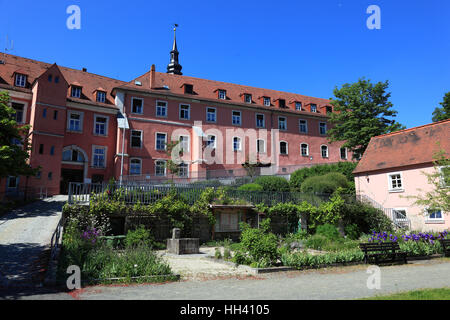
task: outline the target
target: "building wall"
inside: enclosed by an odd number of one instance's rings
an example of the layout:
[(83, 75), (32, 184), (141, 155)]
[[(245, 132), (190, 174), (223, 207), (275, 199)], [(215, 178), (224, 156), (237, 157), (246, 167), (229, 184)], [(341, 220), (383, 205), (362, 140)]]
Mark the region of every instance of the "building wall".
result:
[[(435, 168), (430, 165), (423, 165), (419, 166), (412, 166), (395, 169), (369, 173), (358, 174), (355, 178), (356, 193), (365, 195), (376, 201), (385, 208), (390, 208), (406, 210), (406, 215), (411, 221), (411, 227), (413, 230), (430, 231), (442, 231), (450, 228), (450, 218), (449, 213), (442, 213), (443, 217), (443, 221), (431, 221), (426, 218), (425, 212), (425, 208), (413, 204), (414, 200), (405, 197), (411, 196), (422, 195), (429, 191), (433, 190), (433, 186), (428, 184), (427, 177), (422, 173), (433, 173)], [(402, 178), (403, 187), (403, 191), (389, 191), (389, 174), (400, 173)]]

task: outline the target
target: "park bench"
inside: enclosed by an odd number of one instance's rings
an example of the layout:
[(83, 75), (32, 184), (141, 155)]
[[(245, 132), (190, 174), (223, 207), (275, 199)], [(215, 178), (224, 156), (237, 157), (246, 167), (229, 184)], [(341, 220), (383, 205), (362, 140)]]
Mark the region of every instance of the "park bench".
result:
[(450, 257), (450, 239), (441, 239), (439, 240), (443, 249), (444, 256), (446, 257)]
[(364, 263), (371, 263), (371, 261), (375, 260), (375, 264), (381, 264), (379, 263), (402, 261), (407, 264), (407, 253), (400, 251), (399, 243), (393, 242), (387, 242), (383, 243), (362, 243), (359, 245), (361, 250), (364, 252)]

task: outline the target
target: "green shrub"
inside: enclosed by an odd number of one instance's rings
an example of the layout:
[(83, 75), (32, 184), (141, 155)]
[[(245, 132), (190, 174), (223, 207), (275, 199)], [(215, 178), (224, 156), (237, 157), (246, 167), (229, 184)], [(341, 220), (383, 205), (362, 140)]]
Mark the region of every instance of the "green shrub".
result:
[(270, 265), (276, 262), (278, 255), (277, 246), (278, 240), (276, 236), (269, 232), (270, 226), (270, 219), (266, 219), (261, 222), (260, 228), (251, 228), (247, 223), (241, 223), (241, 227), (242, 231), (240, 239), (240, 247), (235, 256), (234, 262), (240, 261), (258, 263), (258, 265)]
[(224, 260), (229, 260), (231, 257), (231, 253), (229, 248), (227, 247), (225, 247), (224, 250), (223, 256)]
[(237, 189), (240, 191), (263, 191), (263, 187), (259, 184), (253, 183), (250, 183), (242, 185)]
[(152, 247), (154, 242), (154, 239), (151, 234), (149, 230), (145, 229), (145, 226), (141, 225), (137, 228), (137, 229), (128, 231), (125, 239), (125, 243), (126, 247), (130, 248), (134, 248), (140, 246), (145, 246)]
[(326, 164), (316, 165), (308, 168), (304, 168), (294, 171), (291, 175), (289, 183), (292, 191), (301, 191), (301, 186), (306, 179), (313, 176), (319, 176), (324, 175), (330, 172), (338, 172), (342, 174), (346, 177), (347, 181), (355, 181), (352, 173), (355, 168), (357, 164), (356, 162), (340, 162), (336, 164)]
[(222, 256), (220, 248), (215, 248), (215, 255), (214, 255), (216, 259), (221, 259), (222, 257)]
[(318, 267), (325, 266), (337, 263), (345, 263), (362, 262), (364, 257), (364, 253), (358, 249), (350, 250), (328, 253), (320, 255), (313, 255), (305, 252), (297, 253), (287, 253), (282, 255), (281, 260), (283, 265), (293, 267), (299, 269), (306, 267)]
[(340, 238), (341, 236), (337, 228), (333, 225), (326, 223), (328, 224), (320, 225), (318, 226), (316, 230), (316, 234), (321, 235), (322, 235), (328, 239), (331, 240), (335, 240)]
[(263, 187), (263, 191), (269, 191), (288, 192), (289, 190), (289, 183), (286, 179), (282, 177), (272, 176), (261, 176), (257, 178), (256, 178), (254, 182), (254, 183), (259, 185)]
[(350, 239), (355, 240), (359, 239), (359, 238), (361, 234), (358, 226), (354, 223), (346, 226), (345, 225), (344, 231), (346, 236)]
[(323, 235), (319, 234), (314, 234), (316, 235), (311, 236), (307, 239), (305, 243), (306, 247), (317, 250), (323, 250), (324, 247), (328, 244), (329, 240), (328, 238)]
[(301, 186), (301, 192), (306, 193), (331, 194), (336, 191), (339, 187), (344, 188), (348, 188), (348, 182), (344, 175), (336, 172), (332, 172), (321, 176), (313, 176), (305, 179)]

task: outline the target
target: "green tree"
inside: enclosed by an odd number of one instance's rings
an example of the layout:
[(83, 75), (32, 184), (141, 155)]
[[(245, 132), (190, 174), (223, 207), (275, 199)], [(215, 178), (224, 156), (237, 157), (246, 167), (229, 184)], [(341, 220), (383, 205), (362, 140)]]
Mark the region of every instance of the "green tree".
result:
[(10, 98), (8, 93), (2, 91), (0, 94), (0, 178), (10, 176), (18, 176), (22, 175), (27, 176), (35, 175), (38, 169), (38, 168), (33, 169), (28, 163), (29, 153), (29, 147), (27, 142), (26, 136), (30, 127), (27, 125), (19, 126), (14, 118), (15, 110), (9, 106)]
[(371, 137), (399, 130), (404, 128), (401, 124), (387, 117), (395, 117), (397, 112), (391, 109), (393, 105), (389, 100), (391, 94), (385, 91), (389, 85), (388, 81), (374, 84), (369, 80), (359, 79), (358, 82), (351, 84), (345, 84), (339, 89), (336, 87), (333, 92), (335, 99), (331, 98), (331, 102), (336, 112), (331, 113), (329, 121), (333, 126), (328, 132), (328, 137), (330, 142), (339, 141), (346, 141), (342, 146), (348, 148), (355, 153), (362, 155), (369, 143)]
[(442, 148), (434, 154), (433, 159), (434, 169), (432, 173), (422, 172), (427, 178), (428, 184), (432, 186), (432, 190), (424, 192), (422, 189), (416, 189), (422, 193), (415, 196), (410, 196), (404, 197), (415, 200), (413, 204), (433, 209), (439, 209), (444, 213), (450, 213), (450, 160), (448, 155)]
[(432, 114), (433, 115), (432, 120), (434, 122), (445, 120), (450, 118), (450, 92), (447, 92), (444, 96), (443, 100), (444, 101), (439, 104), (443, 106), (441, 107), (436, 107)]

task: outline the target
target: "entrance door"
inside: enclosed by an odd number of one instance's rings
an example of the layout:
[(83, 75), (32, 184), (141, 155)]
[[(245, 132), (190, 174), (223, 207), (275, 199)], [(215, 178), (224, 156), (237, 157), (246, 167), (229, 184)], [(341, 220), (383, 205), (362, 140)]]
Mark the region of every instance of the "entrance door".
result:
[(82, 183), (83, 181), (84, 176), (84, 172), (83, 170), (71, 169), (66, 169), (62, 168), (61, 171), (61, 176), (60, 193), (63, 194), (68, 194), (69, 182), (78, 182)]

